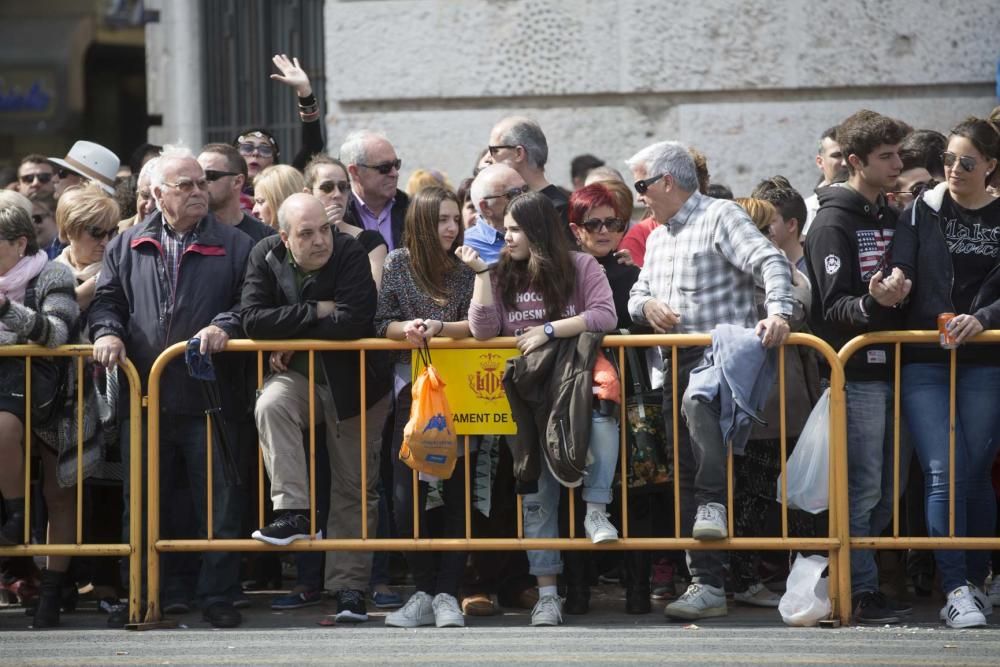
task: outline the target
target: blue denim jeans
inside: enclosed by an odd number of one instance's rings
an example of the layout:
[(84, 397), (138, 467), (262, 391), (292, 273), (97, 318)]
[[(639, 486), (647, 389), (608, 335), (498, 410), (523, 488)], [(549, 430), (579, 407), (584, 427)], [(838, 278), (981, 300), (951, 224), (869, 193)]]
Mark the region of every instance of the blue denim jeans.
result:
[[(848, 476), (850, 533), (852, 537), (879, 536), (891, 522), (893, 497), (893, 395), (890, 383), (882, 381), (846, 382)], [(874, 550), (854, 549), (851, 553), (851, 569), (852, 595), (879, 591), (878, 571)], [(900, 444), (900, 471), (908, 470), (911, 452), (908, 438), (901, 431)], [(906, 475), (901, 473), (900, 484), (905, 485)], [(904, 491), (901, 487), (896, 493), (898, 498)]]
[[(955, 536), (986, 537), (995, 536), (996, 502), (989, 475), (1000, 444), (1000, 367), (984, 366), (959, 366), (957, 370), (955, 442)], [(917, 456), (925, 476), (925, 495), (928, 535), (932, 537), (949, 535), (949, 366), (945, 364), (908, 364), (902, 370), (902, 403), (913, 437)], [(990, 552), (986, 550), (937, 550), (935, 556), (945, 592), (949, 592), (969, 581), (981, 587), (988, 573)]]
[[(589, 447), (582, 485), (582, 497), (585, 502), (608, 504), (612, 501), (612, 485), (619, 454), (619, 440), (618, 421), (612, 416), (606, 416), (593, 412)], [(528, 538), (555, 538), (559, 536), (558, 524), (560, 485), (551, 474), (547, 464), (542, 464), (538, 484), (538, 492), (523, 497), (524, 535)], [(529, 573), (535, 576), (556, 575), (562, 573), (563, 567), (560, 552), (553, 550), (528, 550)]]

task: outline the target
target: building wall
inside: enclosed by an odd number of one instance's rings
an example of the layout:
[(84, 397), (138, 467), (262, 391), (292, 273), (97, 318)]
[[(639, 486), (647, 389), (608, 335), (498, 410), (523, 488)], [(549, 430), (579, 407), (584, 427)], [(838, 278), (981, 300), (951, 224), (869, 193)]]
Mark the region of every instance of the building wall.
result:
[(996, 104), (995, 79), (1000, 47), (1000, 2), (989, 0), (943, 3), (938, 0), (843, 0), (834, 4), (788, 0), (702, 0), (698, 3), (638, 0), (326, 0), (327, 141), (333, 154), (347, 131), (368, 126), (387, 132), (404, 161), (403, 178), (417, 166), (444, 169), (455, 182), (470, 173), (479, 150), (486, 145), (491, 126), (506, 114), (526, 114), (539, 120), (550, 144), (549, 180), (569, 184), (569, 162), (576, 153), (592, 152), (622, 170), (624, 159), (653, 140), (677, 139), (706, 153), (714, 180), (730, 185), (737, 195), (746, 194), (758, 179), (781, 172), (807, 193), (818, 176), (813, 160), (819, 133), (864, 106), (899, 118), (918, 128), (946, 129), (968, 114), (985, 114)]

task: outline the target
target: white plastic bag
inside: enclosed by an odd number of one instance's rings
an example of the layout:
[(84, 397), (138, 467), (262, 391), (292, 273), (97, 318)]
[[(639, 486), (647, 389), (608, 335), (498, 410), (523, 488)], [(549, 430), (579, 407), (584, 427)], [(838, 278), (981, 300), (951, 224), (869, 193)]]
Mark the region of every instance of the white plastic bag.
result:
[(828, 579), (821, 576), (828, 564), (828, 558), (816, 554), (805, 558), (798, 553), (786, 582), (786, 591), (780, 600), (778, 608), (783, 621), (786, 625), (798, 627), (808, 627), (816, 625), (820, 620), (829, 616), (832, 609), (828, 594)]
[[(805, 510), (816, 515), (828, 509), (829, 503), (829, 395), (830, 391), (828, 387), (822, 394), (810, 414), (797, 441), (795, 448), (787, 463), (787, 499), (789, 508)], [(777, 501), (782, 502), (780, 475), (777, 484)]]

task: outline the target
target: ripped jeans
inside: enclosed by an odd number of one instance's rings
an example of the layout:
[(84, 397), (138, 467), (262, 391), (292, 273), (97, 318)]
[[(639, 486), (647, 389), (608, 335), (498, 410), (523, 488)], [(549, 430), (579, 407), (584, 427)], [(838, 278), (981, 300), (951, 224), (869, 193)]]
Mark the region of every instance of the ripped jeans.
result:
[[(589, 449), (584, 473), (582, 497), (585, 502), (608, 504), (612, 499), (612, 485), (619, 456), (619, 433), (617, 420), (612, 416), (604, 416), (595, 411), (592, 416)], [(558, 518), (559, 510), (560, 484), (552, 475), (547, 464), (542, 464), (538, 484), (538, 492), (523, 496), (524, 534), (525, 538), (555, 538), (559, 536)], [(558, 575), (563, 569), (560, 550), (527, 550), (530, 574), (535, 576)]]

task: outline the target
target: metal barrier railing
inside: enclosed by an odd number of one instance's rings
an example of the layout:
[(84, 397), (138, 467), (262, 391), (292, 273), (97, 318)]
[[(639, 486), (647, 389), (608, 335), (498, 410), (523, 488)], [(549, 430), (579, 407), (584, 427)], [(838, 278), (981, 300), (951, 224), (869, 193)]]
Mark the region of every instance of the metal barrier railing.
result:
[[(141, 386), (138, 372), (129, 360), (118, 366), (129, 384), (130, 443), (131, 447), (130, 469), (125, 472), (130, 476), (130, 534), (128, 543), (83, 544), (83, 464), (84, 428), (77, 428), (76, 513), (76, 535), (74, 544), (32, 544), (30, 540), (31, 518), (31, 476), (33, 440), (32, 411), (27, 400), (24, 420), (25, 502), (25, 520), (24, 543), (16, 546), (0, 547), (0, 557), (29, 556), (88, 556), (127, 557), (129, 561), (129, 619), (132, 624), (138, 621), (140, 612), (142, 516), (141, 505), (142, 492), (141, 461), (142, 443), (141, 434)], [(72, 357), (76, 366), (76, 395), (77, 425), (84, 422), (84, 360), (92, 355), (92, 345), (68, 345), (55, 348), (48, 348), (36, 345), (0, 346), (0, 357), (25, 357), (25, 397), (31, 397), (31, 360), (35, 357)]]
[[(939, 331), (888, 331), (861, 335), (847, 342), (838, 354), (842, 366), (849, 358), (863, 348), (875, 344), (890, 344), (894, 345), (893, 390), (893, 481), (892, 536), (887, 537), (851, 536), (846, 545), (848, 561), (850, 548), (899, 550), (903, 549), (949, 549), (1000, 550), (1000, 537), (964, 537), (955, 535), (955, 467), (956, 399), (957, 349), (951, 349), (949, 355), (949, 535), (945, 537), (924, 537), (900, 536), (899, 518), (900, 458), (900, 428), (902, 412), (900, 407), (902, 352), (903, 344), (926, 343), (939, 344)], [(984, 331), (962, 344), (1000, 343), (1000, 331)], [(850, 579), (848, 578), (846, 591), (850, 591)]]
[[(843, 557), (847, 532), (845, 401), (843, 369), (834, 350), (815, 336), (792, 334), (786, 345), (805, 345), (817, 351), (831, 367), (831, 419), (829, 536), (799, 539), (788, 536), (787, 502), (782, 502), (781, 537), (740, 537), (708, 542), (680, 537), (680, 489), (676, 463), (673, 485), (675, 530), (673, 537), (629, 537), (625, 427), (619, 429), (622, 485), (621, 540), (594, 546), (589, 540), (576, 537), (573, 494), (569, 494), (569, 537), (548, 539), (524, 538), (521, 496), (517, 498), (517, 536), (508, 538), (473, 538), (471, 526), (471, 484), (469, 472), (469, 435), (464, 438), (465, 493), (466, 517), (464, 538), (420, 538), (418, 520), (414, 521), (414, 538), (374, 539), (367, 534), (367, 460), (364, 447), (358, 447), (361, 460), (361, 534), (360, 538), (299, 540), (287, 546), (274, 546), (251, 539), (214, 539), (210, 519), (206, 539), (161, 540), (159, 521), (159, 471), (160, 379), (168, 363), (185, 352), (184, 342), (168, 347), (153, 364), (148, 382), (148, 480), (149, 490), (147, 548), (149, 601), (144, 620), (154, 624), (162, 618), (159, 605), (160, 553), (190, 551), (295, 551), (520, 550), (524, 549), (609, 550), (689, 549), (696, 550), (801, 550), (828, 551), (830, 558), (830, 594), (835, 618), (847, 623), (850, 613), (849, 558)], [(366, 395), (365, 354), (370, 351), (414, 349), (406, 342), (380, 339), (364, 339), (352, 341), (280, 340), (259, 341), (231, 340), (225, 349), (230, 352), (257, 352), (259, 386), (263, 384), (264, 351), (288, 351), (308, 353), (310, 435), (309, 440), (310, 472), (309, 487), (311, 533), (316, 536), (315, 460), (316, 436), (315, 353), (329, 351), (357, 351), (360, 355), (360, 394)], [(601, 346), (618, 349), (618, 362), (623, 374), (627, 364), (623, 348), (660, 346), (672, 349), (673, 425), (673, 460), (678, 462), (679, 410), (677, 348), (711, 346), (711, 335), (608, 335)], [(785, 431), (785, 347), (779, 348), (779, 369), (782, 499), (787, 499), (785, 463), (787, 459)], [(514, 338), (497, 338), (484, 341), (437, 339), (430, 342), (431, 349), (478, 349), (515, 348)], [(212, 516), (212, 417), (206, 413), (208, 474), (206, 514)], [(727, 462), (729, 526), (733, 526), (733, 461), (731, 451)], [(263, 464), (257, 481), (261, 497), (257, 516), (263, 526)], [(625, 382), (621, 383), (620, 424), (626, 424)], [(414, 513), (419, 509), (417, 473), (413, 472)], [(366, 437), (367, 413), (362, 399), (360, 434)]]

